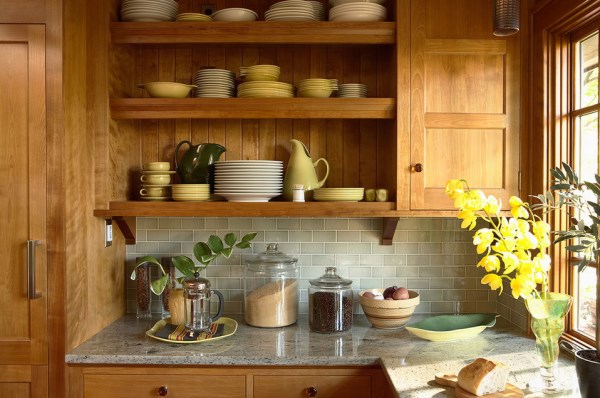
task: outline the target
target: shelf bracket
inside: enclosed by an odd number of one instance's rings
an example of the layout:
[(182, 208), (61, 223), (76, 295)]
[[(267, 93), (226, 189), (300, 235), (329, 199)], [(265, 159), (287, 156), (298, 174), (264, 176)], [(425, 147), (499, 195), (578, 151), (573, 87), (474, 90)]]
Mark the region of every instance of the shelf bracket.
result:
[(399, 217), (384, 217), (382, 220), (382, 226), (381, 245), (392, 245), (394, 236), (398, 222), (399, 222)]
[(112, 218), (120, 230), (122, 234), (125, 239), (125, 245), (136, 245), (136, 238), (135, 234), (136, 228), (136, 217), (124, 217), (116, 216)]

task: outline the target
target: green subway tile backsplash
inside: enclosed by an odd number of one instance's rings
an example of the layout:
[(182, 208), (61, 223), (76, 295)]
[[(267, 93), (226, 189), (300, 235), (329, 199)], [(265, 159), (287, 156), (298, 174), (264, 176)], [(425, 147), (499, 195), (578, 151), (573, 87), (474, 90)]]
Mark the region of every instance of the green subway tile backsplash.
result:
[[(327, 266), (336, 266), (341, 277), (352, 279), (355, 293), (365, 288), (378, 288), (396, 285), (419, 291), (422, 301), (415, 312), (429, 314), (454, 313), (458, 307), (463, 312), (496, 312), (522, 329), (526, 329), (527, 316), (522, 301), (515, 300), (505, 292), (500, 296), (479, 282), (485, 271), (476, 267), (478, 259), (472, 240), (472, 232), (460, 230), (460, 221), (456, 219), (430, 219), (408, 218), (399, 220), (393, 245), (380, 246), (381, 219), (257, 218), (213, 218), (183, 217), (159, 218), (137, 218), (137, 245), (127, 246), (127, 267), (129, 276), (136, 258), (147, 254), (159, 257), (183, 254), (193, 258), (192, 250), (196, 241), (205, 241), (212, 234), (222, 235), (232, 231), (239, 236), (252, 231), (258, 232), (250, 250), (235, 249), (230, 259), (220, 258), (204, 272), (215, 288), (222, 291), (227, 301), (225, 312), (231, 314), (243, 314), (243, 271), (247, 258), (265, 250), (267, 243), (278, 242), (280, 251), (299, 259), (300, 313), (308, 313), (307, 294), (308, 280), (321, 276)], [(128, 279), (128, 312), (135, 313), (135, 282)], [(160, 313), (160, 297), (153, 296), (152, 309)], [(360, 313), (361, 309), (355, 294), (355, 312)]]

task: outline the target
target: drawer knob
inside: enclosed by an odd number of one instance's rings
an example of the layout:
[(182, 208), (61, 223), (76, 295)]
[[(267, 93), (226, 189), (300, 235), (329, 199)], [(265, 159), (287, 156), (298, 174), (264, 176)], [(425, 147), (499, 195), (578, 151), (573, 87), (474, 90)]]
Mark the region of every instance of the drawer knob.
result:
[(306, 395), (309, 397), (316, 397), (317, 395), (317, 389), (314, 387), (310, 387), (306, 389)]
[(160, 386), (157, 390), (157, 396), (167, 396), (168, 392), (168, 387), (166, 386)]
[(415, 164), (416, 165), (411, 166), (411, 171), (420, 173), (421, 172), (423, 171), (423, 165), (419, 163)]

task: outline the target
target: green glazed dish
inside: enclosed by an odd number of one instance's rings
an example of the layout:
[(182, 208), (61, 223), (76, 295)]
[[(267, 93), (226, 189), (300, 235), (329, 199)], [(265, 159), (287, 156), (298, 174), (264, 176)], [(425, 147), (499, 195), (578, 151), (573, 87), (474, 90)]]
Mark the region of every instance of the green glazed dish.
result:
[(479, 313), (475, 314), (451, 315), (434, 316), (412, 324), (406, 325), (406, 330), (417, 337), (427, 340), (434, 341), (453, 341), (467, 339), (475, 336), (487, 328), (495, 325), (497, 315), (492, 313)]

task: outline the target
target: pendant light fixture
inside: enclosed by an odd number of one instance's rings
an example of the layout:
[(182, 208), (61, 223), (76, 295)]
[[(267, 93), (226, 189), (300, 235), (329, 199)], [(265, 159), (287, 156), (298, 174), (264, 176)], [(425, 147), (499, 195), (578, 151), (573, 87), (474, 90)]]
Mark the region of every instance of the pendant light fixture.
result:
[(520, 9), (520, 0), (494, 0), (494, 16), (493, 21), (494, 29), (493, 34), (497, 36), (507, 36), (515, 34), (519, 31)]

